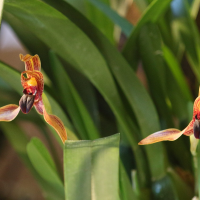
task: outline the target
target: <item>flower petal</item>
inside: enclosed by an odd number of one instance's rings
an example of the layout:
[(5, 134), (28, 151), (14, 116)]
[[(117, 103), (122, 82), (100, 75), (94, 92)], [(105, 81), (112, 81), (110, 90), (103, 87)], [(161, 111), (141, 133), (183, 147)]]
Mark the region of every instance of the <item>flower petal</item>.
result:
[(20, 110), (20, 107), (18, 105), (12, 104), (7, 105), (2, 107), (0, 107), (0, 121), (12, 121), (18, 114)]
[(150, 135), (142, 140), (137, 144), (142, 145), (150, 144), (162, 141), (167, 141), (165, 140), (173, 141), (179, 138), (183, 133), (183, 132), (177, 129), (167, 129), (165, 130), (156, 132)]
[(41, 69), (41, 64), (40, 59), (38, 55), (32, 56), (28, 54), (24, 56), (21, 54), (19, 55), (22, 62), (23, 60), (25, 64), (25, 70), (29, 70), (32, 71), (36, 70), (40, 71)]
[[(31, 83), (33, 83), (35, 82), (30, 80), (33, 78), (35, 78), (35, 79), (37, 83), (37, 91), (35, 99), (35, 102), (41, 99), (42, 99), (42, 95), (44, 87), (44, 82), (42, 73), (38, 71), (25, 71), (21, 73), (21, 83), (24, 89), (26, 88), (30, 88), (33, 87), (33, 92), (34, 90), (35, 84), (34, 86), (30, 85), (29, 86), (29, 81), (31, 81)], [(27, 76), (27, 78), (23, 75), (26, 74)]]
[(34, 103), (35, 108), (37, 112), (41, 115), (43, 115), (43, 111), (44, 107), (42, 100), (39, 101)]
[(183, 131), (182, 131), (184, 135), (189, 136), (193, 134), (193, 127), (194, 121), (193, 119)]
[(199, 96), (195, 99), (193, 109), (193, 119), (194, 121), (196, 114), (197, 116), (197, 118), (200, 119), (200, 96)]
[(67, 134), (63, 123), (62, 122), (57, 116), (48, 114), (45, 109), (45, 107), (43, 111), (44, 115), (44, 118), (46, 122), (54, 128), (60, 137), (63, 143), (67, 140)]

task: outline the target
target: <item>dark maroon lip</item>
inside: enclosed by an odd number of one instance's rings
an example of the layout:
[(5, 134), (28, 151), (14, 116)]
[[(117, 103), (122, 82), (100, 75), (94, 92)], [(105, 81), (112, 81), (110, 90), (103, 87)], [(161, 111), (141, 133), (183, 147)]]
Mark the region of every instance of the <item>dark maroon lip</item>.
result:
[(21, 98), (19, 102), (19, 105), (21, 109), (21, 111), (25, 114), (29, 113), (31, 109), (32, 108), (34, 103), (35, 95), (24, 94)]
[(197, 119), (197, 116), (195, 116), (195, 120), (193, 125), (193, 129), (194, 135), (196, 139), (200, 139), (200, 120)]

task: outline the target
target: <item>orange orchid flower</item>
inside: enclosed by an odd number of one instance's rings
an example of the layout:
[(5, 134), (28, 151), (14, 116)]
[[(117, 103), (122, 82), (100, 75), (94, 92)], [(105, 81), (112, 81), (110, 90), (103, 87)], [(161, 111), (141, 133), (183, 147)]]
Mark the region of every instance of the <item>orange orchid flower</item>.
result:
[(183, 134), (187, 136), (189, 136), (193, 134), (196, 139), (200, 139), (200, 88), (199, 90), (199, 94), (194, 103), (193, 110), (193, 118), (185, 129), (181, 131), (177, 129), (173, 129), (173, 128), (160, 131), (154, 133), (145, 138), (138, 143), (140, 145), (144, 145), (151, 144), (162, 141), (173, 141), (177, 139)]
[(34, 106), (36, 110), (39, 114), (43, 115), (46, 122), (54, 128), (60, 137), (63, 143), (67, 140), (67, 136), (66, 131), (64, 125), (60, 119), (57, 116), (48, 114), (45, 109), (42, 98), (43, 88), (44, 90), (44, 84), (43, 75), (41, 72), (41, 64), (40, 59), (38, 55), (32, 56), (28, 54), (24, 56), (21, 53), (20, 56), (21, 61), (24, 61), (25, 65), (25, 69), (26, 70), (21, 73), (21, 83), (24, 89), (23, 91), (23, 95), (20, 100), (18, 105), (12, 104), (1, 107), (0, 108), (0, 121), (12, 121), (18, 114), (20, 110), (25, 114), (29, 113), (32, 107)]

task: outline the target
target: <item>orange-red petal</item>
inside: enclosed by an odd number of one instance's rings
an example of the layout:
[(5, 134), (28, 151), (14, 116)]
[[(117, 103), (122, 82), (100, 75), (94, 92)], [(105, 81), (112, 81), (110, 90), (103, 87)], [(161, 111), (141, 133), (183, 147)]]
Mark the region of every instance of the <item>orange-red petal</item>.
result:
[(165, 130), (156, 132), (150, 135), (139, 142), (138, 144), (141, 145), (153, 144), (154, 143), (164, 141), (173, 141), (179, 138), (183, 133), (184, 132), (177, 129), (167, 129)]
[[(41, 99), (42, 99), (42, 94), (44, 89), (44, 85), (43, 74), (39, 71), (25, 71), (21, 73), (21, 83), (24, 89), (26, 88), (37, 87), (37, 91), (35, 99), (35, 101), (37, 101)], [(31, 78), (35, 78), (36, 82), (37, 82), (37, 86), (32, 86), (28, 85), (28, 84), (31, 79)], [(23, 75), (26, 74), (27, 76), (27, 78)]]
[(195, 100), (193, 108), (193, 119), (194, 121), (196, 114), (197, 116), (197, 118), (200, 119), (200, 96), (198, 96)]
[(45, 109), (45, 107), (43, 111), (45, 121), (54, 128), (60, 137), (63, 143), (67, 140), (67, 134), (63, 123), (62, 122), (57, 116), (48, 114)]
[(12, 104), (7, 105), (2, 107), (0, 107), (0, 121), (12, 121), (18, 114), (20, 110), (20, 107), (18, 105)]
[(189, 136), (193, 134), (193, 127), (194, 121), (193, 119), (183, 131), (182, 131), (184, 135)]
[(22, 62), (23, 60), (25, 64), (25, 70), (33, 71), (36, 70), (40, 71), (41, 69), (41, 64), (39, 56), (37, 55), (32, 56), (28, 54), (26, 55), (19, 54), (21, 55), (19, 55)]

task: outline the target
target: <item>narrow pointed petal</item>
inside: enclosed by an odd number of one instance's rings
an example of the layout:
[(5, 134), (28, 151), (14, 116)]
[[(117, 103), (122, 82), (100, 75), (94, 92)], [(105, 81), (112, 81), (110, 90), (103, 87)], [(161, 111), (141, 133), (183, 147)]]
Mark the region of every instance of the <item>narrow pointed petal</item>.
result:
[(0, 121), (11, 121), (16, 118), (16, 117), (18, 114), (20, 110), (20, 107), (18, 105), (12, 104), (7, 105), (2, 107), (0, 107)]
[(193, 134), (193, 127), (194, 121), (193, 119), (183, 131), (182, 131), (184, 135), (189, 136)]
[(37, 112), (41, 115), (43, 115), (43, 111), (44, 107), (42, 100), (39, 101), (34, 103), (35, 108)]
[(200, 109), (200, 96), (199, 96), (195, 99), (193, 109), (193, 119), (194, 121), (196, 114), (197, 116), (197, 118), (200, 119), (200, 111), (199, 113)]
[(142, 140), (137, 144), (142, 145), (144, 145), (151, 144), (162, 141), (173, 141), (179, 138), (183, 133), (183, 132), (177, 129), (167, 129), (165, 130), (156, 132), (150, 135)]
[(60, 137), (63, 143), (67, 140), (67, 134), (63, 123), (62, 122), (57, 116), (48, 114), (45, 109), (45, 107), (43, 111), (45, 121), (54, 128)]
[(40, 59), (38, 55), (32, 56), (28, 54), (24, 56), (21, 54), (19, 55), (22, 62), (23, 60), (25, 64), (25, 70), (28, 70), (32, 71), (36, 70), (40, 71), (41, 69), (41, 63)]

